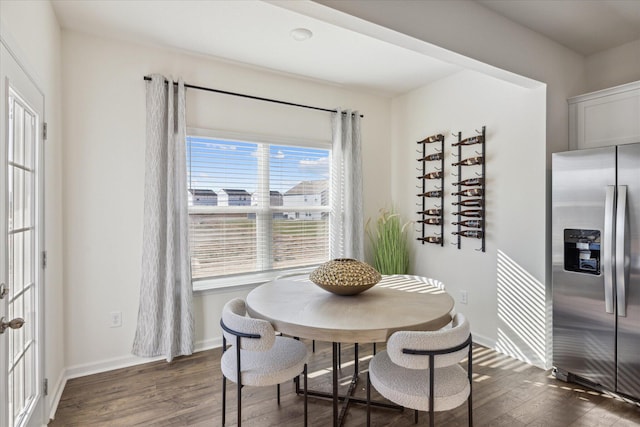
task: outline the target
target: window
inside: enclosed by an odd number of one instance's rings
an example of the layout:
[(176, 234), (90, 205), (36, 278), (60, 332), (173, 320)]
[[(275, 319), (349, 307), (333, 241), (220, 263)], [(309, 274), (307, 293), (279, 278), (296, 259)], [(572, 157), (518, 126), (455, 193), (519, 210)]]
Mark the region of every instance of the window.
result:
[(327, 146), (298, 146), (279, 143), (208, 137), (191, 135), (186, 138), (192, 274), (194, 281), (243, 274), (252, 274), (313, 266), (329, 259), (330, 165), (331, 150)]

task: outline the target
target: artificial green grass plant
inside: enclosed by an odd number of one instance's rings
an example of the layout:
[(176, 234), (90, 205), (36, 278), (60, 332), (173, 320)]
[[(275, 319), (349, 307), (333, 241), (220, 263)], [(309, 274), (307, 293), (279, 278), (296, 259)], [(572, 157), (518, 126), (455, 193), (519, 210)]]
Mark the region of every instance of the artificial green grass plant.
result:
[(371, 220), (367, 221), (366, 231), (372, 243), (374, 256), (374, 266), (382, 275), (395, 274), (404, 274), (408, 273), (409, 267), (409, 249), (406, 230), (410, 222), (402, 224), (400, 215), (392, 210), (381, 209), (380, 214), (373, 230), (371, 229), (370, 225)]

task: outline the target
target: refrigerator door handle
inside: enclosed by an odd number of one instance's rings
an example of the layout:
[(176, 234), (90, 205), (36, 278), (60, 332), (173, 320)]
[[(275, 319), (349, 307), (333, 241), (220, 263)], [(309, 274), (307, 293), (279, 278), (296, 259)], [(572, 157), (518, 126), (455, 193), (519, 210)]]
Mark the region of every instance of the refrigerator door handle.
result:
[(614, 275), (613, 254), (614, 232), (615, 223), (614, 222), (615, 198), (615, 186), (610, 185), (606, 187), (604, 220), (603, 255), (604, 286), (605, 302), (605, 307), (606, 313), (614, 314), (614, 302), (613, 285)]
[(616, 236), (615, 259), (616, 288), (617, 304), (617, 314), (621, 317), (626, 317), (626, 294), (629, 275), (629, 267), (630, 263), (629, 256), (628, 220), (627, 209), (627, 186), (618, 186), (617, 193), (616, 224), (615, 229)]

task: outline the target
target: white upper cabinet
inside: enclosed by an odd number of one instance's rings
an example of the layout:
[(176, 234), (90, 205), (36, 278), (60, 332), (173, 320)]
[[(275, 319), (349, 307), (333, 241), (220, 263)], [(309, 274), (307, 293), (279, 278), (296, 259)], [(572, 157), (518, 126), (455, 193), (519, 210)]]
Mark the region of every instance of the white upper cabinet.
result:
[(569, 146), (571, 150), (600, 147), (640, 142), (640, 81), (574, 97), (568, 99), (569, 107)]

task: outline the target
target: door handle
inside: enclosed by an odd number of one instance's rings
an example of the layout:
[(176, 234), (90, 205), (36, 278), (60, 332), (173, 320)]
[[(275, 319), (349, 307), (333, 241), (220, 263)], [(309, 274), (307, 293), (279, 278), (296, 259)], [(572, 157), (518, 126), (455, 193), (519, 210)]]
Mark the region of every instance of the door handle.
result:
[(606, 187), (604, 226), (603, 251), (604, 286), (605, 306), (606, 313), (614, 314), (614, 297), (613, 290), (614, 268), (613, 261), (614, 231), (615, 225), (614, 221), (615, 207), (615, 186), (610, 185)]
[(24, 324), (25, 323), (24, 319), (20, 318), (16, 318), (8, 322), (4, 322), (5, 318), (3, 317), (1, 318), (0, 319), (0, 334), (3, 334), (7, 328), (16, 329), (17, 329), (21, 328)]
[(616, 285), (617, 315), (621, 317), (626, 317), (626, 294), (629, 275), (629, 268), (630, 262), (628, 254), (629, 242), (627, 230), (628, 228), (627, 203), (627, 186), (618, 186), (617, 195), (616, 224), (615, 228), (616, 240), (615, 254), (616, 264), (615, 269), (616, 273)]
[(3, 299), (8, 293), (8, 288), (5, 283), (0, 283), (0, 299)]

